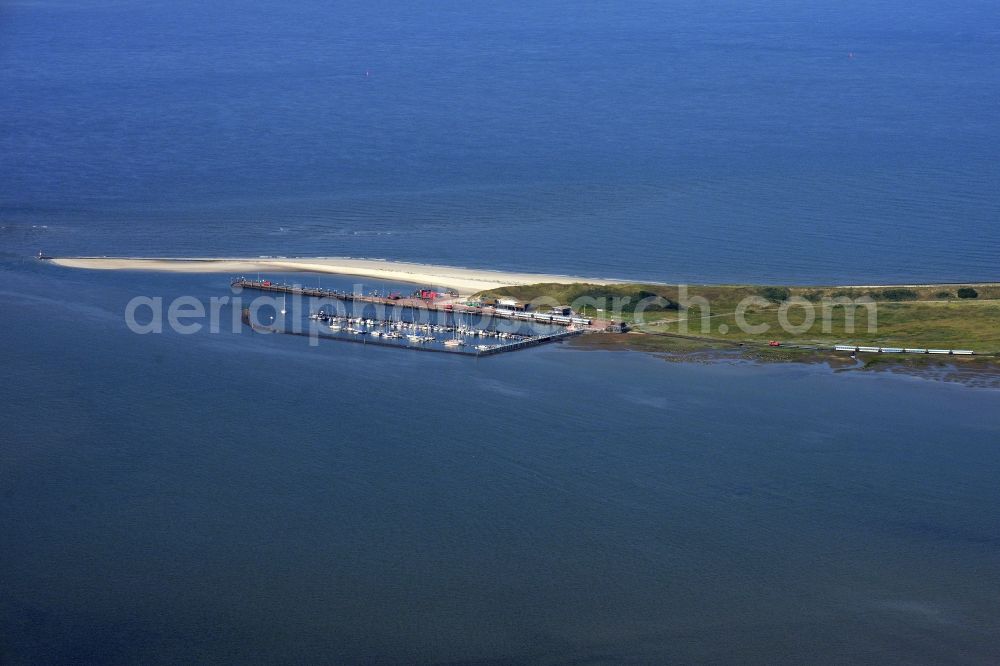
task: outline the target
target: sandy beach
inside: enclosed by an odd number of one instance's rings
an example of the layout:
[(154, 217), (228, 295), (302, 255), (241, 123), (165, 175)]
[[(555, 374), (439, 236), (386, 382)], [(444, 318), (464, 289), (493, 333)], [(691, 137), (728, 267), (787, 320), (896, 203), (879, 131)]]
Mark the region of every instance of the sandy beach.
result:
[(546, 282), (567, 284), (577, 282), (608, 284), (615, 280), (532, 273), (522, 273), (440, 266), (372, 259), (336, 258), (287, 258), (283, 257), (253, 258), (151, 258), (129, 257), (68, 257), (51, 259), (52, 263), (60, 266), (81, 269), (155, 271), (202, 273), (213, 272), (239, 274), (268, 271), (279, 272), (305, 272), (347, 275), (453, 289), (464, 295), (501, 287)]

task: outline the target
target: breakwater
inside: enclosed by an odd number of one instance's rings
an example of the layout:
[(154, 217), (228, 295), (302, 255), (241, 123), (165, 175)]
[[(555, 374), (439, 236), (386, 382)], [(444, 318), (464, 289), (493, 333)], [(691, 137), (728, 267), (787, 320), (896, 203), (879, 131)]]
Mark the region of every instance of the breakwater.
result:
[(414, 307), (437, 312), (465, 314), (520, 321), (541, 323), (572, 328), (590, 326), (594, 323), (590, 318), (561, 316), (502, 309), (489, 306), (475, 306), (449, 301), (438, 303), (428, 299), (414, 298), (398, 298), (365, 294), (279, 283), (264, 279), (254, 280), (241, 277), (232, 279), (231, 286), (275, 293), (325, 299), (333, 299), (349, 302), (359, 302), (394, 307)]

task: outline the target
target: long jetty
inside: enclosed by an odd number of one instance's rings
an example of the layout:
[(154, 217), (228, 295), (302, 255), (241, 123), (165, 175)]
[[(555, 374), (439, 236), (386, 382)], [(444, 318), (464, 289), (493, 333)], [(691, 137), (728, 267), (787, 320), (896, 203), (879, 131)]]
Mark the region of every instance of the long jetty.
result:
[(478, 307), (457, 303), (450, 303), (439, 304), (429, 300), (417, 298), (395, 298), (355, 293), (336, 290), (285, 284), (262, 279), (255, 280), (239, 277), (231, 281), (231, 286), (268, 292), (317, 298), (332, 299), (349, 302), (359, 302), (394, 307), (407, 307), (449, 313), (470, 314), (488, 317), (530, 322), (569, 327), (582, 325), (583, 321), (589, 325), (591, 320), (566, 321), (558, 321), (554, 319), (539, 319), (528, 314), (484, 306)]

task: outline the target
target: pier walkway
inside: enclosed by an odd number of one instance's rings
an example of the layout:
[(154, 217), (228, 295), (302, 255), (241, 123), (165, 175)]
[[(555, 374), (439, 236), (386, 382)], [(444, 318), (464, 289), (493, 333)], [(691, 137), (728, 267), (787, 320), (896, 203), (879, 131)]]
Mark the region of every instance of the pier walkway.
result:
[(393, 298), (327, 289), (285, 284), (263, 279), (254, 280), (241, 277), (231, 280), (231, 286), (274, 293), (353, 302), (369, 303), (391, 307), (407, 307), (445, 313), (476, 315), (482, 317), (497, 318), (575, 328), (581, 326), (602, 326), (604, 322), (581, 318), (576, 321), (561, 321), (550, 317), (546, 318), (528, 313), (499, 309), (487, 306), (477, 307), (451, 302), (438, 303), (418, 298)]

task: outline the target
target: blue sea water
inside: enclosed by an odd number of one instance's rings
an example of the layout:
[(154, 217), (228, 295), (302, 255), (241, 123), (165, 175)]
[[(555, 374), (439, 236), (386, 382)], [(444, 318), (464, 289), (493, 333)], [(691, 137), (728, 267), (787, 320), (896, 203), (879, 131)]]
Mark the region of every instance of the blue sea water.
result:
[[(0, 423), (0, 663), (71, 663), (996, 663), (1000, 636), (1000, 420), (996, 391), (891, 375), (834, 372), (817, 365), (670, 364), (654, 356), (547, 347), (481, 360), (248, 333), (223, 326), (223, 333), (135, 335), (122, 319), (133, 296), (229, 296), (227, 276), (72, 271), (33, 261), (29, 255), (344, 255), (658, 280), (854, 283), (997, 278), (1000, 23), (993, 3), (732, 2), (342, 3), (296, 1), (281, 3), (13, 0), (0, 6)], [(351, 278), (323, 278), (327, 287), (350, 288)]]
[(134, 335), (121, 323), (124, 304), (135, 295), (225, 294), (225, 276), (86, 273), (33, 264), (4, 274), (0, 294), (6, 306), (0, 457), (0, 654), (4, 663), (297, 662), (348, 663), (993, 663), (999, 632), (1000, 425), (994, 391), (893, 376), (836, 374), (820, 366), (677, 365), (645, 354), (588, 352), (553, 346), (481, 360), (329, 342), (310, 348), (305, 339), (247, 333)]
[(994, 2), (736, 2), (732, 0), (659, 2), (407, 3), (390, 0), (363, 4), (302, 0), (279, 3), (14, 0), (0, 10), (0, 199), (5, 249), (55, 254), (142, 255), (288, 254), (370, 256), (466, 265), (673, 281), (857, 283), (996, 279), (1000, 183), (999, 18)]

